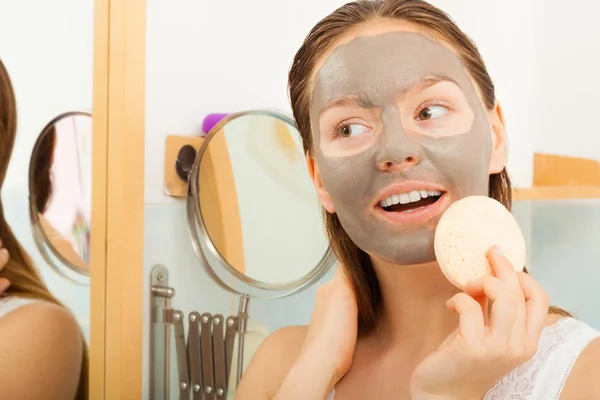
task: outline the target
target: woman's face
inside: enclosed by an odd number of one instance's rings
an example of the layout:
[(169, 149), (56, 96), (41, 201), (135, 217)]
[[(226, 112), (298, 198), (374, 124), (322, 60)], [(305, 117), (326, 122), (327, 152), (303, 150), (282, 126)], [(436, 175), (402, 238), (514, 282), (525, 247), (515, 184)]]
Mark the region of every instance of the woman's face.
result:
[(447, 46), (414, 28), (405, 24), (387, 22), (365, 26), (344, 38), (322, 59), (315, 72), (311, 111), (311, 123), (315, 146), (314, 159), (310, 158), (309, 163), (323, 205), (330, 212), (336, 212), (342, 225), (352, 240), (368, 254), (393, 264), (410, 265), (435, 261), (433, 241), (438, 219), (453, 201), (472, 195), (488, 195), (489, 173), (499, 173), (504, 166), (504, 129), (498, 112), (489, 112), (483, 105), (475, 85), (458, 58)]

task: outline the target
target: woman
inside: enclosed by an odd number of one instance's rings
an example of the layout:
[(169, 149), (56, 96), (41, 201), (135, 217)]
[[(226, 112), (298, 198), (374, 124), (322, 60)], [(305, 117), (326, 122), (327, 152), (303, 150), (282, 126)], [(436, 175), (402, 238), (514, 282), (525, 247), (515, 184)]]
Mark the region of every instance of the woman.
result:
[(303, 140), (309, 169), (324, 209), (329, 239), (342, 265), (333, 280), (319, 289), (310, 327), (290, 327), (275, 332), (262, 344), (245, 373), (236, 396), (240, 399), (403, 399), (422, 400), (539, 399), (600, 399), (600, 367), (592, 361), (600, 359), (600, 333), (548, 304), (547, 295), (527, 273), (516, 273), (497, 246), (488, 252), (495, 276), (471, 282), (462, 293), (445, 280), (435, 259), (432, 240), (438, 219), (453, 201), (472, 195), (489, 195), (511, 208), (511, 185), (505, 169), (506, 139), (503, 112), (495, 97), (493, 83), (474, 44), (442, 11), (421, 0), (377, 0), (348, 3), (315, 25), (295, 57), (289, 76), (290, 94), (294, 115)]
[[(48, 400), (87, 399), (88, 365), (86, 345), (79, 327), (74, 317), (48, 290), (42, 281), (32, 261), (16, 239), (5, 219), (3, 209), (0, 202), (0, 235), (5, 252), (0, 252), (6, 265), (0, 269), (0, 287), (4, 288), (0, 302), (0, 397), (4, 399), (43, 399)], [(4, 180), (15, 140), (17, 127), (16, 104), (12, 85), (4, 65), (0, 60), (0, 188)]]

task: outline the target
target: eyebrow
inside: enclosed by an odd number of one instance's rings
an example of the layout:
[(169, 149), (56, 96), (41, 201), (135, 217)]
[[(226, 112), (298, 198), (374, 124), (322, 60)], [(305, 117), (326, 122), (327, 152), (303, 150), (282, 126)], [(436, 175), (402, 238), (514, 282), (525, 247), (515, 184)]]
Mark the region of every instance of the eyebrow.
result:
[[(338, 98), (330, 101), (320, 110), (319, 115), (321, 115), (328, 110), (335, 107), (346, 106), (354, 106), (358, 105), (359, 107), (368, 109), (375, 108), (375, 105), (369, 100), (363, 96), (354, 94)], [(449, 77), (436, 75), (437, 76), (429, 76), (415, 81), (409, 86), (401, 91), (401, 94), (414, 93), (419, 93), (441, 82), (450, 82), (462, 89), (462, 88), (457, 81)]]
[(418, 80), (413, 83), (413, 84), (403, 91), (403, 94), (408, 93), (416, 93), (421, 92), (439, 83), (444, 82), (449, 82), (454, 84), (462, 89), (462, 88), (457, 81), (449, 77), (445, 76), (429, 76)]

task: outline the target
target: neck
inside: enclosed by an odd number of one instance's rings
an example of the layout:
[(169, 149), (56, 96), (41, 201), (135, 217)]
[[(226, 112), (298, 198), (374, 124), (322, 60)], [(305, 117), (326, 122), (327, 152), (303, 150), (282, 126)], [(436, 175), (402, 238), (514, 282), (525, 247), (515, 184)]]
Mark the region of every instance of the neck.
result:
[(453, 332), (458, 326), (458, 316), (446, 309), (446, 301), (461, 290), (453, 286), (443, 275), (437, 262), (415, 266), (402, 266), (392, 265), (373, 259), (373, 265), (381, 287), (382, 304), (378, 327), (375, 334), (379, 342), (386, 347), (399, 347), (427, 351), (437, 348), (445, 338)]

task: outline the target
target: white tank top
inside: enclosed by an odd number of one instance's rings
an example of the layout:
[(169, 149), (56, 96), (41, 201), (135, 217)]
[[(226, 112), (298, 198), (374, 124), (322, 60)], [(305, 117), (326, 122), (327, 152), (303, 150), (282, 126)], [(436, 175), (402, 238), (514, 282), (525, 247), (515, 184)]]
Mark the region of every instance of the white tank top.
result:
[[(580, 321), (570, 318), (563, 318), (554, 324), (545, 328), (541, 335), (536, 355), (530, 360), (511, 372), (501, 380), (485, 395), (484, 400), (558, 400), (568, 377), (576, 360), (588, 344), (596, 338), (600, 337), (600, 332)], [(335, 393), (333, 389), (326, 400), (333, 400)]]
[(17, 297), (0, 297), (0, 318), (1, 318), (10, 312), (20, 307), (27, 305), (32, 304), (38, 301), (34, 299), (29, 299)]

